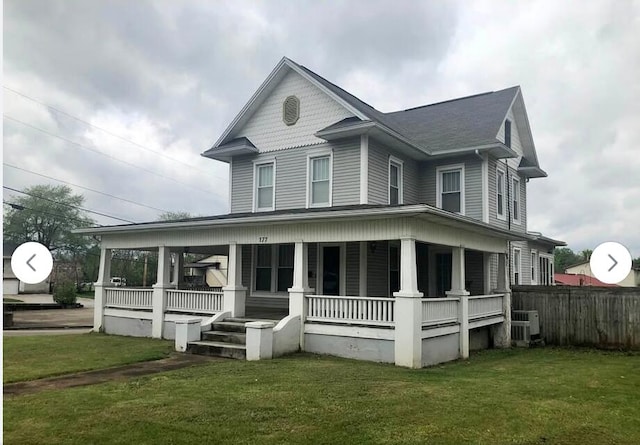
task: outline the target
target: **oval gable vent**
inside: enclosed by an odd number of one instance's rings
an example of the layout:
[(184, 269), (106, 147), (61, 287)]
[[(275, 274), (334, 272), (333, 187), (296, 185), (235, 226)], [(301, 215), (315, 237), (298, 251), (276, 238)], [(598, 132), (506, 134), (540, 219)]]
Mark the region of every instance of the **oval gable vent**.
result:
[(283, 106), (283, 120), (286, 125), (290, 126), (295, 124), (299, 118), (299, 112), (300, 104), (299, 99), (295, 96), (290, 96), (285, 99)]

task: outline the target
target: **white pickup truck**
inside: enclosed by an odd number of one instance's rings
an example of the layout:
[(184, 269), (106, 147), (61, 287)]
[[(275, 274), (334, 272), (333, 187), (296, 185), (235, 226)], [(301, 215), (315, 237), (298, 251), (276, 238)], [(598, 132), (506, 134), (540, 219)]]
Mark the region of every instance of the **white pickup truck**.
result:
[(110, 281), (113, 286), (116, 287), (122, 287), (126, 286), (126, 278), (122, 277), (112, 277)]

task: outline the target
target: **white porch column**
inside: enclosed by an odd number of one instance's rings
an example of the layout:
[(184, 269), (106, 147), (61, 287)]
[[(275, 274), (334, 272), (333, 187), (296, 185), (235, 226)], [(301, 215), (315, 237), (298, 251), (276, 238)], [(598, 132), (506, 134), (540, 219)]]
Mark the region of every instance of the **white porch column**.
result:
[(400, 290), (394, 293), (395, 301), (395, 365), (419, 369), (422, 365), (422, 341), (421, 337), (422, 329), (422, 293), (418, 291), (417, 282), (416, 247), (415, 238), (407, 237), (401, 239), (400, 260)]
[(295, 241), (294, 259), (293, 286), (288, 289), (289, 295), (289, 317), (294, 316), (300, 316), (300, 348), (304, 351), (304, 324), (306, 319), (307, 309), (307, 302), (304, 295), (312, 293), (314, 289), (309, 288), (308, 281), (308, 245), (302, 241)]
[(227, 285), (223, 287), (224, 299), (223, 306), (223, 310), (231, 313), (231, 317), (242, 317), (245, 315), (246, 289), (242, 284), (242, 245), (233, 242), (229, 244), (229, 250), (227, 272)]
[(504, 294), (503, 301), (503, 312), (505, 320), (503, 323), (491, 326), (492, 335), (495, 347), (502, 348), (507, 348), (511, 347), (511, 290), (510, 290), (507, 255), (504, 253), (498, 255), (498, 286), (496, 290), (496, 293)]
[(466, 290), (465, 279), (465, 249), (462, 247), (454, 247), (452, 250), (452, 277), (451, 290), (445, 292), (447, 297), (458, 298), (460, 299), (458, 319), (460, 328), (459, 339), (459, 349), (461, 358), (466, 359), (469, 355), (469, 331), (468, 308), (468, 296), (471, 294)]
[(101, 253), (99, 267), (99, 272), (97, 281), (94, 285), (95, 294), (94, 299), (94, 325), (93, 330), (96, 332), (103, 330), (104, 318), (105, 294), (104, 288), (110, 285), (112, 251), (111, 249), (101, 248)]
[(368, 279), (367, 274), (367, 269), (368, 241), (361, 241), (359, 244), (359, 297), (366, 297), (368, 289), (367, 283)]
[(177, 288), (183, 283), (184, 279), (184, 254), (181, 250), (177, 252), (174, 252), (175, 258), (174, 266), (171, 283)]
[(164, 325), (164, 313), (166, 309), (166, 290), (173, 287), (170, 283), (170, 269), (171, 265), (170, 256), (170, 250), (165, 246), (160, 246), (158, 252), (157, 277), (157, 282), (153, 285), (152, 308), (152, 338), (162, 338)]

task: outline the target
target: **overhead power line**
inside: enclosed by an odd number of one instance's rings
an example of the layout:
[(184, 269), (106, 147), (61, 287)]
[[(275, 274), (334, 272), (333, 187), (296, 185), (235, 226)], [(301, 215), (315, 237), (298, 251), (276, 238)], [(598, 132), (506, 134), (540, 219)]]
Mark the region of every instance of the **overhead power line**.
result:
[(102, 152), (96, 149), (79, 143), (63, 136), (58, 135), (15, 118), (6, 114), (3, 114), (3, 118), (17, 123), (40, 132), (49, 136), (62, 140), (79, 148), (84, 149), (107, 158), (141, 170), (146, 172), (171, 181), (197, 191), (208, 194), (211, 194), (212, 192), (201, 189), (182, 182), (170, 177), (145, 168)]
[(23, 168), (6, 163), (3, 163), (4, 166), (19, 170), (38, 176), (83, 189), (112, 198), (133, 204), (139, 206), (162, 212), (169, 212), (168, 210), (155, 207), (140, 203), (129, 199), (116, 196), (111, 194), (87, 187), (80, 185), (39, 173)]
[(134, 224), (136, 223), (133, 221), (110, 215), (92, 210), (81, 207), (59, 202), (49, 198), (37, 195), (31, 193), (16, 189), (7, 186), (3, 186), (3, 188), (11, 191), (19, 193), (39, 199), (41, 199), (59, 205), (70, 208), (76, 209), (117, 220)]
[(159, 151), (151, 149), (140, 144), (99, 126), (92, 124), (84, 120), (65, 111), (41, 101), (30, 96), (24, 93), (4, 85), (3, 88), (28, 100), (32, 101), (49, 109), (55, 112), (99, 130), (114, 137), (138, 147), (142, 149), (178, 163), (180, 163), (190, 168), (209, 175), (210, 173), (197, 167), (176, 158), (167, 155)]

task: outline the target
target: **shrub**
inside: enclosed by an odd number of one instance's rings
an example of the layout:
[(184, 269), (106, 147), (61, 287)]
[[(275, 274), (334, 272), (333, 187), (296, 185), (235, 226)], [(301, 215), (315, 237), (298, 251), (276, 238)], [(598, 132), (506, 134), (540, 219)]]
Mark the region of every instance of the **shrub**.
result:
[(76, 286), (72, 282), (68, 281), (62, 281), (64, 282), (57, 283), (54, 291), (53, 300), (57, 303), (64, 305), (72, 305), (76, 303), (77, 296), (76, 291)]

